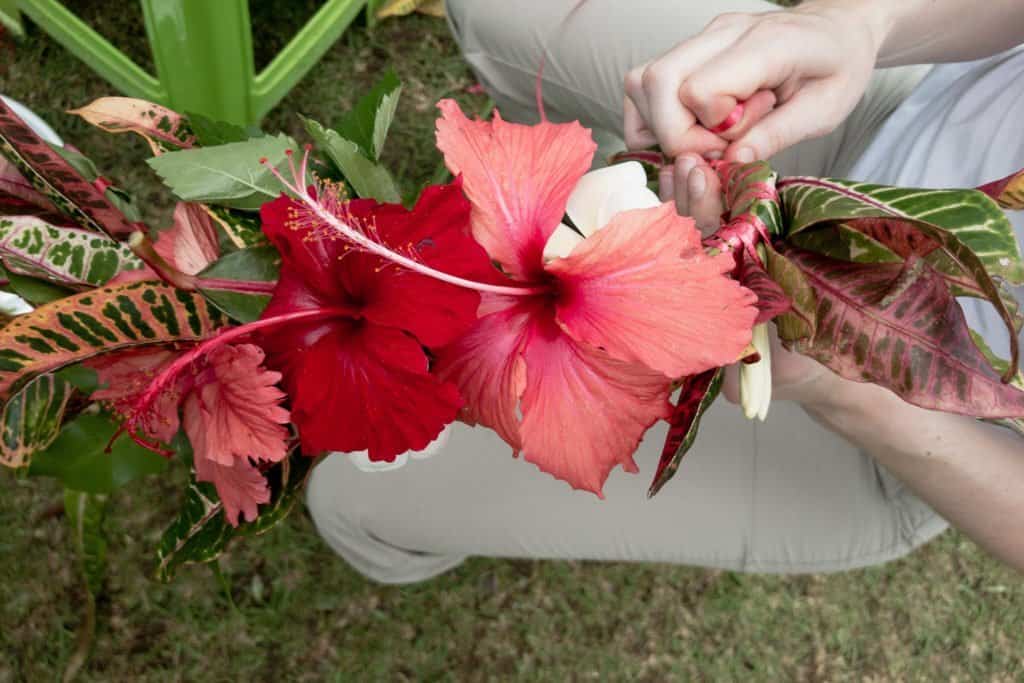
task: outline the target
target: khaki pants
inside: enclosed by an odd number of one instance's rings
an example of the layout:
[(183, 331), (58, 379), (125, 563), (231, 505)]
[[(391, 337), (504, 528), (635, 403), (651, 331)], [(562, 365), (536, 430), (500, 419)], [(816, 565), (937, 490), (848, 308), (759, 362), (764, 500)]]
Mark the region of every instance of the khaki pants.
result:
[[(510, 448), (490, 431), (454, 424), (448, 443), (436, 457), (385, 473), (361, 473), (342, 455), (331, 456), (315, 470), (307, 501), (319, 531), (337, 553), (370, 579), (386, 583), (407, 583), (432, 577), (472, 555), (512, 557), (668, 562), (758, 572), (825, 572), (865, 566), (899, 557), (946, 529), (945, 522), (869, 458), (815, 423), (795, 403), (775, 402), (765, 424), (750, 422), (722, 399), (705, 417), (699, 439), (672, 482), (652, 501), (645, 498), (667, 429), (663, 424), (651, 429), (637, 453), (638, 476), (615, 470), (605, 487), (606, 501), (574, 490), (511, 456)], [(700, 30), (715, 14), (727, 11), (767, 11), (774, 7), (758, 0), (632, 0), (590, 0), (550, 49), (543, 90), (548, 114), (554, 120), (577, 119), (597, 129), (607, 147), (620, 134), (624, 73)], [(466, 58), (507, 118), (526, 122), (536, 119), (533, 97), (535, 76), (543, 49), (575, 0), (448, 0), (449, 20)], [(773, 161), (782, 174), (841, 175), (851, 167), (880, 124), (922, 78), (927, 68), (880, 71), (863, 101), (841, 128), (826, 138), (797, 146)]]

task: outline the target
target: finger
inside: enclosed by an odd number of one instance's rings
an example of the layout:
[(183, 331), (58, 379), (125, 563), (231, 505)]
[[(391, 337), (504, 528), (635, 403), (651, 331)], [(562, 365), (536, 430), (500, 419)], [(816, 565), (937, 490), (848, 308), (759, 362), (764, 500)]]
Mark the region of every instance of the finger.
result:
[(695, 154), (689, 153), (681, 156), (676, 159), (673, 165), (674, 198), (676, 203), (677, 213), (682, 216), (690, 216), (689, 199), (688, 187), (686, 181), (690, 173), (701, 161), (700, 157)]
[(726, 160), (743, 162), (758, 159), (767, 159), (781, 151), (804, 140), (827, 134), (831, 128), (827, 123), (833, 119), (822, 106), (829, 101), (829, 89), (819, 82), (808, 84), (789, 101), (769, 113), (742, 136), (730, 144), (725, 156)]
[(659, 197), (662, 202), (671, 201), (674, 195), (674, 165), (667, 165), (659, 170)]
[(721, 227), (722, 215), (724, 210), (720, 180), (717, 173), (706, 164), (699, 164), (691, 172), (687, 180), (690, 212), (703, 236), (711, 235)]
[(640, 150), (649, 148), (656, 145), (657, 141), (653, 134), (647, 127), (645, 122), (633, 100), (627, 96), (624, 101), (624, 136), (627, 149), (632, 150)]
[(741, 137), (754, 125), (768, 114), (776, 106), (777, 100), (776, 94), (769, 90), (760, 90), (749, 99), (743, 103), (742, 117), (734, 124), (716, 134), (720, 138), (731, 142)]

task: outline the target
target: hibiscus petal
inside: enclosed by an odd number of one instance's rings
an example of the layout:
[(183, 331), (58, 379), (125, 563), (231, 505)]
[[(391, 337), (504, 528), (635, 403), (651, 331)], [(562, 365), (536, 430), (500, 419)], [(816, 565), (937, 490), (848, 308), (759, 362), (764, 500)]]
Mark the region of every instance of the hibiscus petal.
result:
[(575, 339), (606, 350), (612, 357), (629, 362), (637, 362), (674, 379), (733, 362), (750, 342), (753, 322), (756, 316), (755, 295), (727, 276), (734, 264), (731, 255), (707, 256), (700, 247), (700, 235), (691, 219), (678, 216), (672, 204), (666, 203), (658, 208), (620, 213), (609, 225), (582, 243), (569, 257), (548, 263), (547, 270), (559, 279), (558, 323)]
[(526, 386), (522, 398), (522, 451), (525, 459), (575, 488), (591, 491), (599, 496), (610, 471), (619, 464), (628, 472), (638, 471), (632, 457), (644, 433), (654, 422), (671, 414), (669, 379), (640, 365), (621, 362), (598, 350), (572, 340), (552, 322), (536, 324), (524, 351), (526, 366)]
[[(601, 216), (601, 208), (612, 195), (646, 188), (647, 182), (646, 172), (641, 164), (635, 160), (622, 163), (615, 164), (586, 173), (578, 182), (567, 200), (566, 211), (575, 226), (586, 236), (590, 236), (605, 225), (611, 216)], [(623, 206), (622, 209), (631, 208), (644, 208), (637, 206)]]
[(160, 233), (154, 247), (158, 254), (178, 270), (189, 275), (195, 275), (219, 258), (220, 252), (216, 230), (209, 215), (201, 205), (193, 203), (179, 202), (174, 211), (172, 226)]
[(281, 461), (287, 454), (287, 432), (285, 427), (290, 421), (289, 412), (279, 405), (286, 395), (276, 387), (282, 374), (263, 368), (264, 352), (254, 344), (218, 347), (206, 357), (210, 367), (200, 375), (198, 386), (184, 400), (183, 420), (185, 431), (193, 448), (195, 460), (203, 459), (226, 465), (248, 458), (273, 462)]
[(371, 460), (390, 461), (407, 450), (423, 450), (456, 416), (463, 403), (454, 384), (442, 382), (428, 372), (428, 361), (419, 342), (401, 331), (367, 323), (352, 322), (347, 329), (337, 325), (309, 347), (293, 350), (284, 371), (289, 395), (292, 400), (292, 418), (298, 428), (304, 451), (309, 454), (330, 451), (350, 452), (368, 449)]
[(467, 403), (460, 416), (468, 424), (482, 424), (494, 430), (517, 452), (520, 448), (518, 402), (525, 385), (525, 367), (521, 356), (522, 348), (528, 333), (528, 325), (531, 315), (536, 313), (536, 304), (532, 302), (513, 302), (501, 297), (485, 296), (481, 308), (481, 318), (471, 330), (454, 344), (438, 351), (434, 369), (441, 379), (453, 381)]
[(237, 527), (241, 516), (250, 523), (258, 517), (258, 505), (270, 502), (270, 491), (266, 480), (257, 467), (246, 459), (240, 459), (228, 466), (203, 458), (197, 458), (194, 462), (197, 480), (213, 484), (223, 505), (226, 518), (231, 525)]
[[(100, 388), (91, 394), (91, 399), (110, 403), (116, 411), (125, 416), (130, 414), (136, 399), (162, 370), (176, 359), (179, 353), (163, 348), (147, 348), (100, 356), (86, 361), (85, 365), (96, 372)], [(186, 382), (180, 380), (176, 385), (160, 393), (147, 414), (142, 418), (142, 426), (147, 435), (168, 444), (180, 428), (178, 407)]]
[(437, 122), (437, 145), (444, 155), (447, 166), (455, 174), (462, 174), (465, 191), (473, 206), (472, 220), (474, 237), (510, 276), (530, 280), (541, 274), (543, 248), (564, 214), (567, 200), (577, 182), (590, 166), (596, 146), (589, 131), (576, 122), (568, 124), (543, 123), (533, 126), (507, 123), (496, 112), (491, 122), (470, 121), (453, 100), (442, 100), (438, 105), (443, 115)]

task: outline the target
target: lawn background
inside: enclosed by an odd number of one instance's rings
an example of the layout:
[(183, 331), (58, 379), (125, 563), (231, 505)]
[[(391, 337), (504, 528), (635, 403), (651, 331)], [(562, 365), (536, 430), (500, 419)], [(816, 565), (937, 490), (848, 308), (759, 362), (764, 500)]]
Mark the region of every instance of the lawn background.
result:
[[(147, 580), (159, 534), (174, 513), (185, 475), (180, 466), (165, 478), (146, 480), (115, 496), (109, 521), (111, 568), (106, 594), (100, 603), (95, 651), (80, 681), (552, 680), (867, 681), (1024, 681), (1024, 582), (953, 531), (906, 559), (877, 568), (827, 576), (770, 577), (664, 566), (476, 559), (428, 584), (402, 588), (371, 585), (333, 556), (318, 539), (303, 509), (265, 537), (234, 546), (219, 564), (230, 585), (230, 601), (207, 567), (187, 567), (169, 587)], [(296, 112), (330, 123), (337, 119), (389, 64), (406, 83), (399, 115), (385, 155), (407, 192), (415, 192), (434, 173), (439, 159), (431, 144), (435, 101), (449, 95), (478, 107), (483, 98), (464, 92), (473, 82), (440, 20), (415, 17), (384, 23), (372, 32), (355, 26), (265, 121), (265, 128), (302, 136)], [(46, 480), (20, 481), (4, 470), (0, 484), (0, 681), (56, 681), (73, 647), (82, 597), (62, 516), (53, 512), (61, 491)], [(95, 161), (104, 174), (134, 191), (154, 224), (167, 222), (171, 200), (143, 162), (149, 150), (134, 136), (108, 136), (61, 112), (115, 91), (47, 37), (31, 27), (27, 41), (0, 47), (0, 91), (26, 103)], [(137, 2), (78, 0), (67, 4), (142, 64), (150, 64)], [(264, 64), (317, 8), (315, 0), (253, 0), (257, 61)]]

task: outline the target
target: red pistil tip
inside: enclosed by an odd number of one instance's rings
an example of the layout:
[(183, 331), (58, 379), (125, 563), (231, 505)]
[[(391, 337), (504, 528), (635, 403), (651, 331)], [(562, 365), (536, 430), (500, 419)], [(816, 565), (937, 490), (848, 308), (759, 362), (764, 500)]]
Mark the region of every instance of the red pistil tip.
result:
[(262, 157), (259, 159), (259, 163), (263, 165), (265, 165), (269, 162), (268, 161), (267, 157)]
[(287, 149), (286, 151), (285, 149), (285, 154), (290, 157), (293, 155), (293, 150), (291, 149)]
[(311, 151), (313, 147), (311, 143), (306, 143), (303, 148), (305, 152), (309, 152)]

